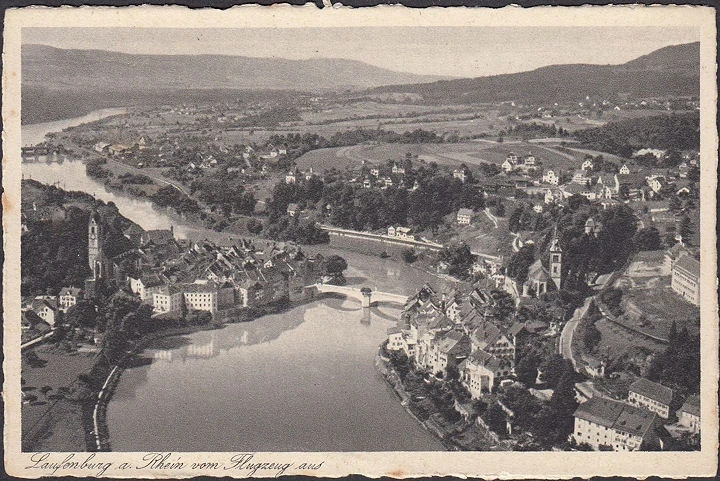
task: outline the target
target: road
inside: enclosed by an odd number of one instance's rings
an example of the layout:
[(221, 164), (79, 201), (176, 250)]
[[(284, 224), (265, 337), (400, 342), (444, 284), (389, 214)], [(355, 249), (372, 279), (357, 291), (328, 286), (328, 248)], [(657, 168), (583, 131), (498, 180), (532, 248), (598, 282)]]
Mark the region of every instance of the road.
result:
[(588, 297), (582, 306), (576, 309), (572, 318), (564, 326), (560, 337), (559, 348), (559, 352), (564, 358), (568, 359), (573, 363), (573, 367), (577, 370), (577, 362), (573, 357), (571, 345), (574, 332), (579, 322), (586, 314), (591, 302), (593, 302), (594, 297)]
[(512, 247), (512, 248), (514, 252), (518, 252), (521, 246), (521, 244), (519, 240), (520, 238), (520, 234), (518, 233), (511, 232), (509, 233), (513, 236)]
[(490, 208), (485, 207), (484, 212), (489, 219), (493, 222), (495, 228), (498, 228), (498, 224), (497, 219), (494, 215), (492, 215), (489, 209)]

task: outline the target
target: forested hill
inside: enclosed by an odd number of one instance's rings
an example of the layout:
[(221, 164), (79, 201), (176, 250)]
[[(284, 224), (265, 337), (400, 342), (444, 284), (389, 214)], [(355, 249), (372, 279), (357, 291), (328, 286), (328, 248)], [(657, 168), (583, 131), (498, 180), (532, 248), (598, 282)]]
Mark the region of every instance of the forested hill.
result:
[(573, 133), (576, 138), (593, 149), (618, 155), (628, 157), (635, 151), (642, 148), (672, 149), (679, 150), (699, 149), (700, 139), (699, 113), (689, 113), (680, 115), (665, 115), (611, 122), (600, 127), (582, 130)]
[(293, 89), (309, 91), (327, 89), (366, 88), (391, 84), (425, 82), (448, 77), (397, 72), (354, 60), (338, 58), (313, 58), (298, 60), (220, 55), (142, 55), (100, 50), (60, 49), (44, 45), (28, 44), (22, 46), (22, 73), (23, 85), (59, 90), (133, 90), (142, 91), (168, 89)]
[(402, 92), (420, 94), (427, 103), (464, 103), (510, 101), (525, 103), (542, 103), (584, 100), (586, 96), (613, 99), (620, 94), (627, 94), (633, 97), (699, 96), (699, 42), (667, 47), (621, 65), (597, 65), (579, 64), (547, 66), (528, 72), (464, 79), (439, 81), (430, 83), (378, 87), (371, 92)]

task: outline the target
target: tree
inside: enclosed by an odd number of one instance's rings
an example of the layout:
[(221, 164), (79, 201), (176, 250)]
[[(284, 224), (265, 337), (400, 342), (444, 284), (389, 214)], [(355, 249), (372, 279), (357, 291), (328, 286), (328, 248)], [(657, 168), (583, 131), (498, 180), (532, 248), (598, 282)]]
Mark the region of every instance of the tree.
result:
[(417, 260), (417, 256), (416, 251), (412, 248), (408, 248), (410, 249), (404, 249), (401, 254), (404, 261), (409, 264), (415, 262), (413, 261)]
[(501, 407), (496, 403), (494, 403), (483, 413), (482, 418), (490, 429), (500, 435), (504, 435), (506, 432), (506, 418), (505, 413)]
[(252, 218), (248, 220), (247, 225), (247, 231), (253, 234), (259, 234), (263, 229), (263, 222), (257, 219)]
[(518, 380), (524, 384), (529, 388), (534, 386), (538, 373), (538, 359), (532, 354), (527, 354), (518, 361), (515, 369)]
[(570, 367), (572, 370), (572, 365), (569, 361), (565, 359), (559, 354), (554, 354), (542, 367), (542, 379), (549, 387), (554, 389), (562, 376), (567, 370), (568, 363), (570, 363)]
[(682, 237), (682, 241), (686, 244), (690, 245), (690, 239), (693, 233), (691, 219), (686, 215), (682, 219), (678, 227), (678, 232)]
[(519, 284), (523, 284), (527, 279), (529, 267), (534, 261), (535, 248), (534, 244), (530, 243), (526, 244), (513, 254), (508, 263), (507, 268), (507, 272), (509, 276), (516, 280)]
[(439, 260), (447, 262), (449, 266), (449, 274), (457, 277), (464, 278), (468, 276), (468, 272), (473, 262), (473, 257), (468, 245), (464, 243), (454, 244), (446, 247), (441, 250), (438, 255)]
[(77, 327), (94, 328), (96, 325), (97, 316), (98, 316), (95, 305), (87, 300), (79, 300), (76, 304), (68, 309), (66, 315), (66, 322), (73, 327)]
[(345, 259), (340, 256), (336, 255), (329, 255), (326, 260), (326, 272), (329, 274), (339, 274), (347, 269), (347, 263)]
[(659, 231), (654, 227), (647, 227), (639, 230), (634, 237), (634, 243), (637, 249), (643, 251), (659, 250), (662, 246), (661, 237)]

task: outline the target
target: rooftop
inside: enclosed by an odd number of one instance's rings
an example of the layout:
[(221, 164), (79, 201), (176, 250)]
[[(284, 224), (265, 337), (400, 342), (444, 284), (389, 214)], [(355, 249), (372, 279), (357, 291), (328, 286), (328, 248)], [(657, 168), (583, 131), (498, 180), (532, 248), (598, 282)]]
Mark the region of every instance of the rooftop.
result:
[(685, 403), (681, 407), (680, 411), (688, 413), (700, 417), (700, 399), (699, 395), (691, 395), (686, 399)]
[(673, 269), (680, 269), (686, 271), (689, 275), (693, 276), (699, 280), (700, 274), (700, 264), (697, 260), (690, 256), (686, 254), (680, 256), (677, 260), (673, 266)]
[(625, 405), (614, 424), (613, 427), (616, 430), (628, 433), (635, 436), (643, 436), (653, 425), (657, 415), (643, 408)]
[(575, 417), (607, 427), (612, 427), (615, 422), (618, 418), (626, 405), (625, 403), (601, 397), (594, 397), (579, 405), (574, 414)]
[(641, 395), (660, 402), (667, 405), (672, 401), (673, 393), (672, 389), (644, 378), (639, 378), (629, 386), (629, 391), (634, 392)]

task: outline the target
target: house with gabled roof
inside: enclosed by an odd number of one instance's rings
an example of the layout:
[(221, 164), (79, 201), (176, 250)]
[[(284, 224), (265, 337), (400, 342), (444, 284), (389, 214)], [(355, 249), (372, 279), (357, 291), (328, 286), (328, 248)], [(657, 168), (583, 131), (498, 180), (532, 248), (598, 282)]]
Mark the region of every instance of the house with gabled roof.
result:
[(658, 423), (656, 414), (645, 409), (603, 397), (595, 396), (580, 404), (574, 413), (574, 431), (572, 435), (575, 442), (589, 445), (595, 450), (605, 447), (617, 451), (635, 451), (659, 445), (656, 429)]
[(477, 350), (471, 353), (459, 366), (460, 378), (461, 383), (467, 388), (473, 399), (477, 399), (483, 396), (484, 393), (488, 392), (492, 393), (497, 380), (512, 374), (512, 364), (509, 360), (500, 358), (482, 350)]
[(633, 405), (643, 407), (651, 411), (656, 413), (661, 417), (665, 419), (669, 418), (670, 407), (673, 397), (673, 390), (670, 388), (644, 378), (639, 378), (630, 385), (628, 395), (628, 402)]

